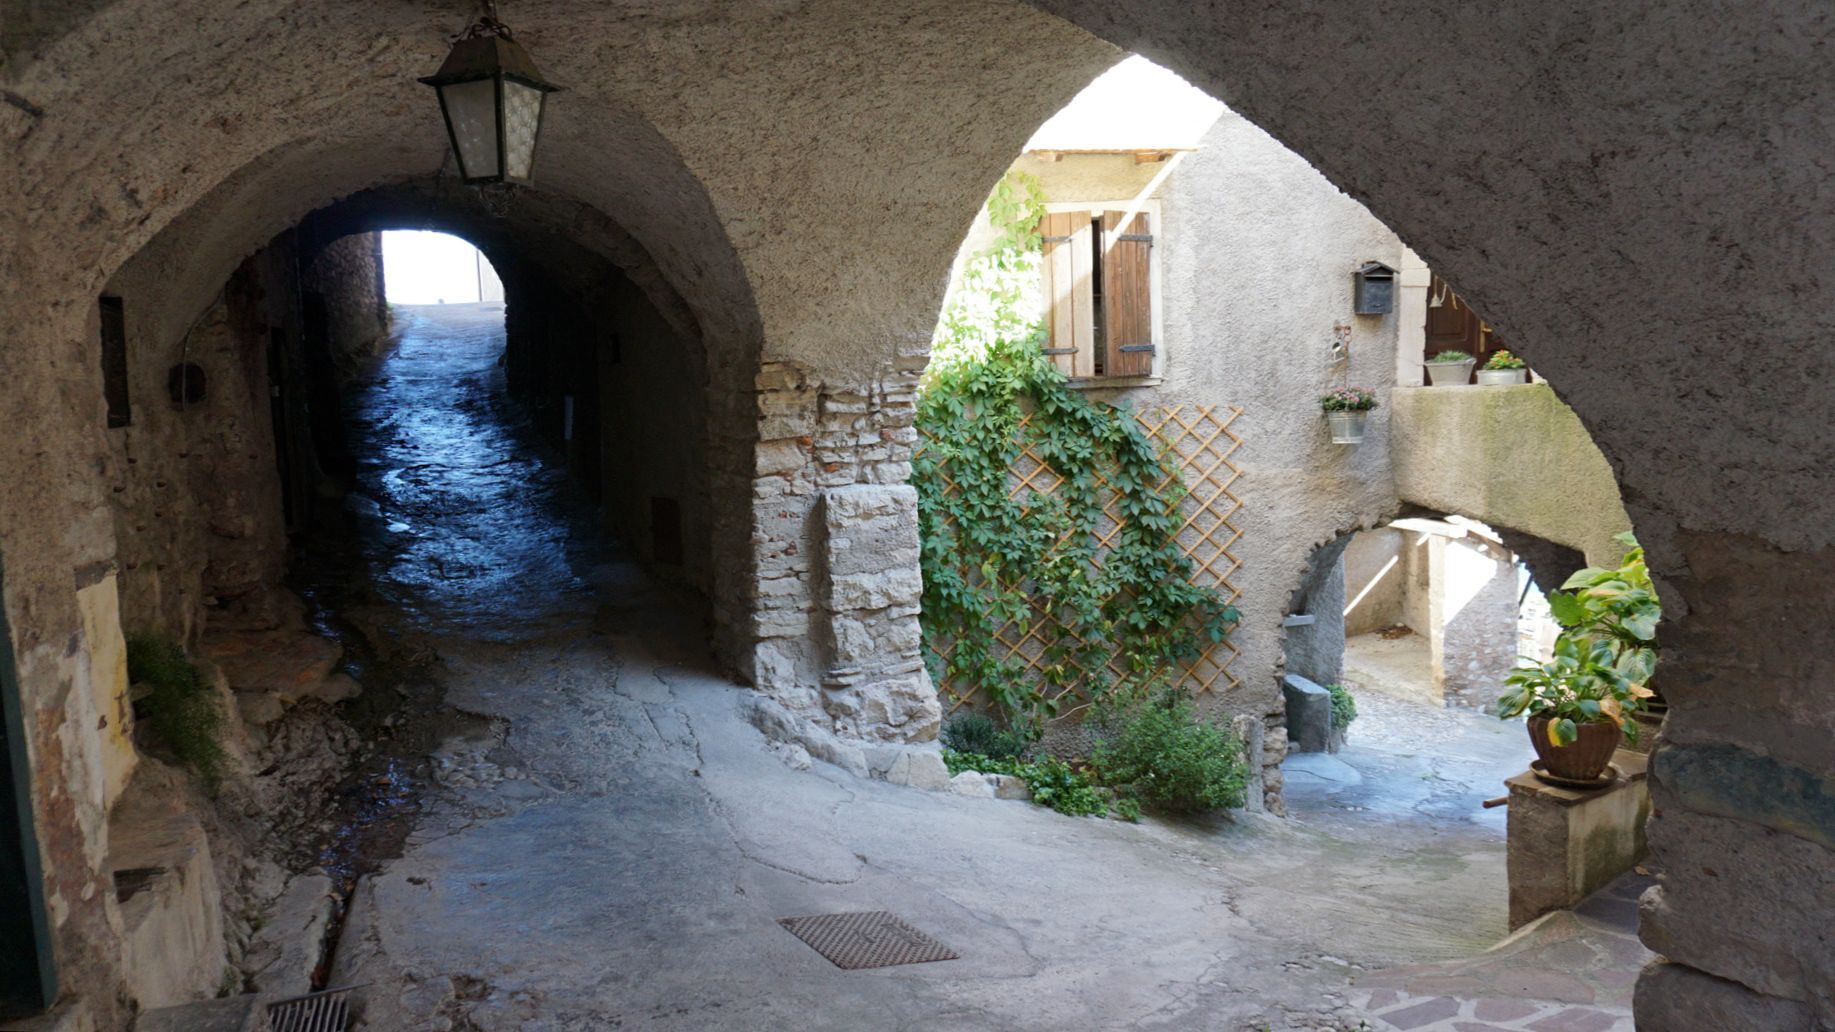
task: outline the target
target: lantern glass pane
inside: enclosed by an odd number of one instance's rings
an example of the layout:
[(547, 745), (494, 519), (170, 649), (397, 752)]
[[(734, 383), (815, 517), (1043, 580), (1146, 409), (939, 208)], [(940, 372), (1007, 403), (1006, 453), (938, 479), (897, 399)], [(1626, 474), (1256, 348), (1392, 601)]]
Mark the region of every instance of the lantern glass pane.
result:
[(544, 95), (542, 91), (506, 78), (503, 83), (504, 95), (504, 127), (507, 179), (527, 180), (530, 176)]
[(495, 80), (481, 79), (442, 86), (440, 90), (456, 147), (462, 178), (469, 179), (498, 176), (499, 172)]

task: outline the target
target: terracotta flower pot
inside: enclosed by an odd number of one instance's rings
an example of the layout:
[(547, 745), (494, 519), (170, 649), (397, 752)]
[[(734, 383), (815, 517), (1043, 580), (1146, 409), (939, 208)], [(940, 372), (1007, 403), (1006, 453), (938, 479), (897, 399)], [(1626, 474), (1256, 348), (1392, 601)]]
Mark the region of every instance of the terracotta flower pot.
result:
[(1583, 723), (1577, 725), (1577, 738), (1572, 744), (1561, 746), (1552, 745), (1547, 736), (1548, 717), (1530, 717), (1526, 724), (1533, 746), (1547, 772), (1561, 778), (1582, 782), (1595, 780), (1605, 771), (1623, 736), (1622, 729), (1615, 723)]

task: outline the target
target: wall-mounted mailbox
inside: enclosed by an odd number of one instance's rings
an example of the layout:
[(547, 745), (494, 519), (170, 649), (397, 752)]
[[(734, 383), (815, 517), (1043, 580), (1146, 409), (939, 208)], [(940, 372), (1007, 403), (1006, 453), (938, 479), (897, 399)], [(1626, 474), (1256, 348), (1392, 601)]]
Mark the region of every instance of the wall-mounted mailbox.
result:
[(1354, 313), (1360, 315), (1377, 315), (1386, 314), (1394, 310), (1396, 270), (1380, 262), (1371, 262), (1363, 265), (1354, 274)]

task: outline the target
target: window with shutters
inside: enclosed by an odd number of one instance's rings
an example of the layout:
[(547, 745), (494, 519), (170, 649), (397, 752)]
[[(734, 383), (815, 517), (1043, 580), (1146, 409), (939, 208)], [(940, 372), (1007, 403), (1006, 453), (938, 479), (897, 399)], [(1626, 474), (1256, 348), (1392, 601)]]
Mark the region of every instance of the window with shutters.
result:
[(1158, 375), (1162, 367), (1158, 269), (1155, 240), (1159, 220), (1157, 203), (1112, 202), (1104, 204), (1051, 204), (1040, 226), (1043, 245), (1041, 268), (1047, 355), (1073, 381), (1136, 380)]

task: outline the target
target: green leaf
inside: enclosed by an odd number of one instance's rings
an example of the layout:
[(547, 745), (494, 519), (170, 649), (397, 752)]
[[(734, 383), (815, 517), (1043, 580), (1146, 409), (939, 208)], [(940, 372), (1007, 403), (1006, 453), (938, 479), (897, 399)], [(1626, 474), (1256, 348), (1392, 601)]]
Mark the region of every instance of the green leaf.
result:
[(1586, 607), (1575, 595), (1558, 592), (1550, 592), (1547, 597), (1551, 613), (1556, 622), (1565, 627), (1573, 627), (1583, 622), (1586, 618)]

